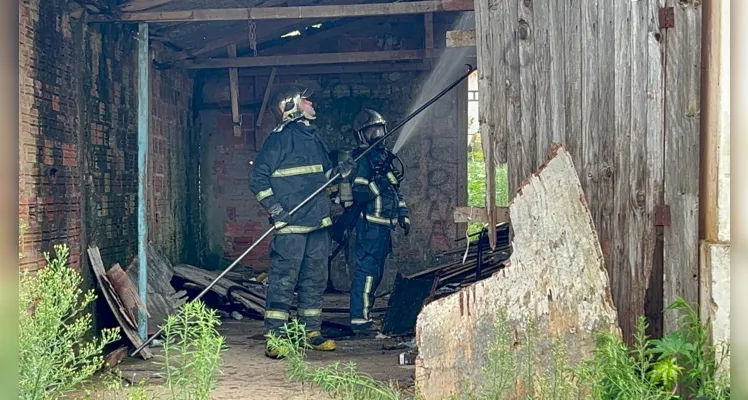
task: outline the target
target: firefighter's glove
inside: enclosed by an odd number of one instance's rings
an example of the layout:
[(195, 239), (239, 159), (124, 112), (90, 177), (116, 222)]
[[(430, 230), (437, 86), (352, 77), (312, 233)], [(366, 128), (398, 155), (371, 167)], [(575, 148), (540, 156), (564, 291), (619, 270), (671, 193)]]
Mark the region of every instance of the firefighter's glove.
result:
[(346, 160), (341, 162), (333, 169), (333, 175), (340, 174), (343, 178), (347, 178), (353, 170), (355, 165), (351, 159)]
[(410, 221), (408, 217), (402, 215), (398, 217), (398, 221), (399, 225), (403, 230), (405, 236), (408, 236), (410, 229)]
[(277, 204), (273, 206), (267, 211), (270, 213), (270, 223), (274, 225), (278, 229), (279, 229), (287, 225), (288, 221), (290, 215), (279, 205), (281, 204)]

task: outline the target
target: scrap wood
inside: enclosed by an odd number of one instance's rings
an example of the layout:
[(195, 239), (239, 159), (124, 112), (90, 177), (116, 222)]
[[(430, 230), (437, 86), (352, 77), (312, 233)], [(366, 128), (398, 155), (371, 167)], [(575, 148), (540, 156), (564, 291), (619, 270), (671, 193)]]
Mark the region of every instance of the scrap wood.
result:
[(104, 359), (104, 366), (106, 369), (110, 369), (116, 366), (120, 363), (126, 358), (127, 354), (127, 346), (120, 346), (120, 347), (106, 355)]
[[(181, 296), (175, 297), (177, 292), (171, 284), (173, 276), (173, 268), (169, 260), (161, 254), (149, 243), (147, 249), (147, 307), (149, 314), (149, 318), (148, 322), (149, 330), (155, 332), (158, 326), (163, 324), (166, 318), (171, 314), (182, 304), (187, 301), (186, 292)], [(139, 272), (138, 267), (139, 262), (136, 256), (127, 268), (126, 272), (132, 285), (137, 289)]]
[[(137, 326), (133, 321), (128, 321), (122, 305), (119, 301), (116, 293), (106, 275), (106, 272), (98, 247), (93, 246), (88, 248), (88, 253), (92, 268), (100, 289), (104, 297), (126, 337), (127, 337), (136, 348), (142, 345), (143, 343), (136, 330)], [(144, 360), (154, 357), (147, 346), (139, 353)]]
[[(185, 264), (181, 264), (173, 267), (174, 276), (203, 288), (207, 287), (218, 275), (218, 273), (201, 269), (196, 267)], [(251, 294), (244, 292), (233, 294), (232, 295), (235, 300), (250, 309), (260, 313), (264, 313), (265, 305), (264, 296), (257, 294)], [(239, 285), (233, 281), (224, 277), (215, 284), (210, 290), (216, 293), (223, 297), (228, 297), (230, 288)]]
[(119, 264), (114, 264), (106, 273), (106, 277), (111, 283), (118, 298), (121, 302), (124, 308), (124, 311), (131, 320), (136, 321), (137, 317), (138, 309), (142, 309), (150, 319), (151, 316), (148, 312), (147, 308), (139, 296), (135, 287), (121, 268)]

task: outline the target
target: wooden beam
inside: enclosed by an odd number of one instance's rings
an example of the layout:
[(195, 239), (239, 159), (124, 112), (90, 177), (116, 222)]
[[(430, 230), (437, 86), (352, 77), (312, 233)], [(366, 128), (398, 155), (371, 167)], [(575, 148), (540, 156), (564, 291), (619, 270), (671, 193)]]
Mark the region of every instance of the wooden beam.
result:
[(303, 75), (353, 74), (358, 73), (374, 73), (402, 71), (428, 71), (431, 67), (423, 62), (405, 63), (397, 63), (381, 62), (383, 63), (365, 64), (316, 65), (304, 66), (272, 67), (244, 68), (239, 70), (239, 77), (268, 76), (274, 67), (276, 70), (276, 76)]
[[(472, 207), (457, 207), (454, 212), (454, 223), (470, 223), (475, 222), (486, 223), (488, 222), (488, 218), (486, 214), (486, 208)], [(495, 207), (495, 224), (509, 222), (509, 207)]]
[(431, 50), (397, 50), (395, 51), (351, 52), (339, 53), (325, 53), (248, 57), (240, 57), (233, 59), (190, 60), (177, 63), (182, 67), (188, 69), (210, 69), (233, 68), (243, 68), (273, 66), (308, 65), (366, 62), (418, 60), (438, 57), (438, 52)]
[(269, 98), (276, 72), (276, 68), (273, 68), (270, 75), (265, 91), (263, 98), (262, 104), (256, 120), (256, 127), (260, 127), (262, 122), (263, 117)]
[(227, 21), (266, 20), (320, 18), (333, 18), (394, 15), (457, 11), (473, 11), (473, 0), (431, 0), (409, 2), (369, 4), (284, 7), (231, 8), (223, 9), (199, 9), (175, 11), (151, 12), (128, 12), (109, 15), (100, 14), (89, 16), (89, 22), (167, 22), (190, 21), (194, 22), (209, 21)]
[(118, 12), (136, 12), (143, 11), (167, 4), (172, 2), (175, 0), (134, 0), (120, 5), (117, 9)]
[[(241, 121), (239, 111), (239, 96), (238, 73), (237, 68), (229, 68), (230, 94), (232, 109), (233, 132), (235, 137), (241, 137)], [(234, 59), (237, 57), (236, 44), (228, 45), (228, 50), (229, 58)]]
[(475, 30), (458, 30), (454, 31), (447, 31), (446, 36), (446, 47), (472, 47), (476, 45), (475, 36)]

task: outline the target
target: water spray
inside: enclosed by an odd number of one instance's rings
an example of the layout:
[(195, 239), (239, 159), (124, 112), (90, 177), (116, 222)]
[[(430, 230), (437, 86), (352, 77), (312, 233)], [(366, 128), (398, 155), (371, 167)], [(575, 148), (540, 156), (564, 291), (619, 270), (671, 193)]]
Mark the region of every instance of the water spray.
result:
[[(416, 110), (400, 122), (394, 127), (390, 129), (388, 133), (366, 149), (353, 159), (353, 165), (357, 162), (370, 151), (375, 148), (408, 122), (417, 115), (451, 90), (472, 74), (476, 69), (467, 63), (468, 71), (458, 79)], [(227, 274), (261, 242), (275, 230), (275, 226), (271, 226), (269, 229), (209, 284), (194, 298), (190, 302), (190, 303), (200, 299), (221, 279)], [(329, 179), (329, 180), (290, 211), (288, 215), (292, 215), (323, 191), (335, 181), (341, 177), (341, 173), (337, 173)], [(159, 335), (163, 332), (164, 328), (160, 327), (158, 331), (152, 335), (133, 352), (131, 356), (135, 356), (139, 353)]]

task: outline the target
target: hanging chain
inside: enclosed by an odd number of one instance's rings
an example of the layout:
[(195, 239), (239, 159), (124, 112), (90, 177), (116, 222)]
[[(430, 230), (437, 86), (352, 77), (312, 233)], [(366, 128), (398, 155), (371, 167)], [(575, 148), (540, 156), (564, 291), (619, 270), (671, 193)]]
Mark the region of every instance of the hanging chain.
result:
[(253, 51), (254, 52), (254, 56), (257, 56), (257, 51), (256, 30), (256, 25), (254, 21), (250, 18), (248, 21), (249, 41), (250, 47)]

